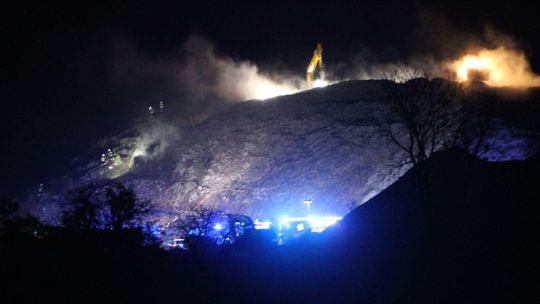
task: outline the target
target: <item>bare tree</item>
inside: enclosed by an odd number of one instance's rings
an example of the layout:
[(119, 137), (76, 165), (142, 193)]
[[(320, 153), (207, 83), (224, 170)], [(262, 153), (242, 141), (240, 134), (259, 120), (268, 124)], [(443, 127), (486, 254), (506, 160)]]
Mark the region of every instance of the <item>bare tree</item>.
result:
[(114, 184), (105, 188), (106, 203), (109, 207), (110, 217), (109, 222), (113, 229), (118, 230), (122, 229), (126, 226), (133, 223), (134, 221), (141, 220), (144, 216), (149, 214), (149, 204), (146, 202), (140, 202), (133, 190), (126, 188), (122, 183), (114, 183)]
[(71, 191), (68, 197), (68, 204), (65, 208), (62, 219), (63, 225), (73, 229), (86, 231), (90, 230), (112, 228), (116, 230), (122, 229), (128, 225), (135, 225), (137, 220), (141, 220), (144, 216), (149, 214), (149, 203), (138, 200), (135, 193), (120, 183), (115, 183), (107, 185), (97, 184), (93, 183)]
[(213, 230), (213, 226), (214, 222), (225, 214), (220, 210), (208, 207), (202, 206), (193, 206), (188, 208), (175, 222), (175, 226), (185, 235), (203, 236), (209, 234), (209, 232)]
[(380, 73), (382, 79), (390, 80), (396, 83), (404, 83), (411, 80), (416, 79), (422, 78), (429, 79), (430, 75), (427, 71), (416, 67), (411, 65), (399, 64), (390, 64), (383, 67)]
[(8, 222), (12, 220), (14, 216), (17, 212), (19, 210), (19, 206), (15, 201), (6, 199), (0, 199), (0, 231), (3, 231)]
[(20, 204), (14, 200), (0, 199), (0, 238), (4, 237), (15, 236), (19, 234), (33, 235), (35, 237), (42, 237), (46, 231), (47, 227), (41, 223), (38, 219), (28, 214), (22, 213), (21, 215)]
[(63, 213), (62, 222), (65, 227), (77, 230), (86, 231), (97, 229), (100, 225), (100, 213), (103, 206), (102, 203), (96, 195), (96, 189), (94, 185), (89, 185), (78, 188), (71, 191), (68, 197), (68, 204)]
[(461, 113), (460, 121), (456, 130), (454, 142), (454, 146), (461, 147), (477, 157), (481, 157), (491, 148), (487, 140), (494, 127), (495, 115), (498, 100), (494, 92), (489, 90), (486, 90), (478, 92), (472, 91), (467, 94), (466, 98), (463, 99)]
[(372, 118), (378, 130), (393, 143), (407, 154), (407, 158), (397, 166), (408, 164), (415, 165), (425, 160), (435, 151), (452, 144), (455, 132), (459, 125), (462, 114), (462, 105), (458, 100), (461, 96), (461, 85), (441, 79), (429, 80), (425, 78), (417, 78), (401, 84), (393, 83), (388, 84), (386, 100), (388, 107), (386, 112), (374, 112)]
[(178, 231), (184, 238), (188, 246), (193, 249), (199, 246), (203, 240), (208, 238), (214, 229), (214, 225), (220, 220), (224, 218), (225, 214), (223, 211), (209, 207), (202, 206), (191, 206), (181, 214), (179, 214), (177, 220), (172, 224), (172, 228)]
[(0, 237), (3, 237), (9, 234), (13, 231), (13, 225), (15, 216), (18, 211), (20, 206), (15, 201), (6, 199), (0, 199)]

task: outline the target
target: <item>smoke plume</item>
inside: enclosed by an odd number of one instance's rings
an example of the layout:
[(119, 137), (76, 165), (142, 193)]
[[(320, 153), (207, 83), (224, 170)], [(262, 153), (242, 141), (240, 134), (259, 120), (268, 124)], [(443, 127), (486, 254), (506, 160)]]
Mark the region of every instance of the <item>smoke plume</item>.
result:
[(158, 121), (155, 123), (140, 129), (140, 132), (136, 139), (134, 147), (129, 162), (130, 160), (130, 167), (137, 158), (148, 160), (161, 156), (167, 148), (174, 145), (180, 138), (180, 133), (178, 127)]
[(285, 73), (262, 73), (255, 64), (248, 61), (239, 61), (223, 55), (218, 55), (213, 45), (208, 41), (198, 36), (191, 36), (183, 46), (182, 62), (178, 76), (180, 81), (189, 93), (190, 98), (197, 100), (204, 100), (208, 98), (216, 98), (228, 101), (239, 101), (251, 99), (265, 99), (277, 96), (295, 93), (305, 86), (303, 78), (289, 76)]
[[(431, 41), (430, 49), (426, 49), (398, 61), (386, 61), (378, 56), (373, 50), (363, 49), (353, 56), (351, 61), (335, 65), (332, 74), (341, 75), (341, 79), (386, 79), (398, 82), (403, 82), (413, 78), (422, 77), (440, 77), (461, 82), (476, 81), (481, 81), (492, 87), (502, 87), (525, 88), (535, 86), (540, 86), (540, 77), (533, 72), (524, 51), (512, 36), (493, 29), (492, 27), (486, 26), (483, 33), (476, 36), (470, 33), (462, 33), (450, 25), (440, 21), (433, 26), (433, 22), (429, 21), (427, 25), (434, 27), (440, 32), (437, 40)], [(456, 43), (461, 36), (462, 43)]]
[(523, 51), (515, 49), (510, 49), (505, 46), (499, 46), (494, 49), (483, 48), (477, 51), (468, 52), (461, 58), (449, 64), (449, 68), (454, 70), (458, 81), (480, 80), (491, 86), (496, 86), (525, 87), (540, 86), (540, 76), (533, 73)]

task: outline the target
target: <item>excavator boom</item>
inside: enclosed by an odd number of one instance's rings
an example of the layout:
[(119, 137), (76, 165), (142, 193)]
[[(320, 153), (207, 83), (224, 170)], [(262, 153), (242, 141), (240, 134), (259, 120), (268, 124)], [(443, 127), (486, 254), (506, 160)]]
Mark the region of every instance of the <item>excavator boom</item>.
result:
[(321, 80), (324, 80), (324, 67), (322, 55), (323, 55), (323, 50), (322, 46), (319, 42), (314, 52), (310, 63), (307, 69), (306, 80), (308, 89), (311, 89), (313, 86), (313, 80), (317, 66), (319, 66), (319, 73)]

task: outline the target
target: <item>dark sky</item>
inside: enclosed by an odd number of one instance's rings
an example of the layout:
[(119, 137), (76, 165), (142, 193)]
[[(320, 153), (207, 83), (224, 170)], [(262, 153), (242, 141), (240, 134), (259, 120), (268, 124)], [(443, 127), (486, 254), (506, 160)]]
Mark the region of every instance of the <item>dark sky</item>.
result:
[(540, 12), (540, 4), (528, 4), (515, 1), (488, 2), (482, 1), (444, 1), (434, 5), (427, 1), (335, 1), (315, 2), (293, 1), (253, 1), (245, 3), (230, 1), (176, 1), (170, 2), (142, 1), (43, 1), (39, 3), (27, 2), (3, 10), (2, 27), (4, 34), (1, 126), (4, 133), (0, 179), (0, 196), (10, 196), (64, 172), (68, 161), (88, 149), (88, 144), (120, 128), (139, 113), (132, 107), (148, 100), (159, 100), (168, 94), (170, 84), (155, 81), (145, 86), (132, 87), (111, 79), (110, 74), (117, 58), (111, 55), (117, 42), (124, 41), (133, 48), (151, 58), (171, 58), (190, 34), (196, 33), (212, 41), (220, 52), (229, 56), (252, 61), (263, 67), (278, 64), (302, 76), (307, 62), (317, 42), (324, 43), (326, 62), (341, 62), (361, 50), (369, 49), (382, 61), (405, 60), (417, 54), (449, 55), (448, 40), (454, 45), (467, 41), (461, 36), (474, 35), (480, 37), (487, 24), (512, 36), (529, 56), (534, 70), (540, 71), (540, 38), (537, 17)]

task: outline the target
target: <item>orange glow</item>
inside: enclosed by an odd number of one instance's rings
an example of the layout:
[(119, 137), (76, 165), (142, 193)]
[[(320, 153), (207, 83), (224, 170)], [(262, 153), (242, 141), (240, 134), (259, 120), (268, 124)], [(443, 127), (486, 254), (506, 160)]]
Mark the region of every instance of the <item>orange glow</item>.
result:
[(540, 86), (540, 77), (531, 71), (530, 66), (523, 53), (514, 50), (510, 50), (500, 46), (499, 48), (491, 50), (487, 49), (483, 49), (475, 53), (465, 55), (451, 64), (451, 68), (455, 71), (458, 81), (470, 81), (471, 75), (476, 74), (476, 80), (481, 80), (491, 86), (502, 86), (523, 87)]

